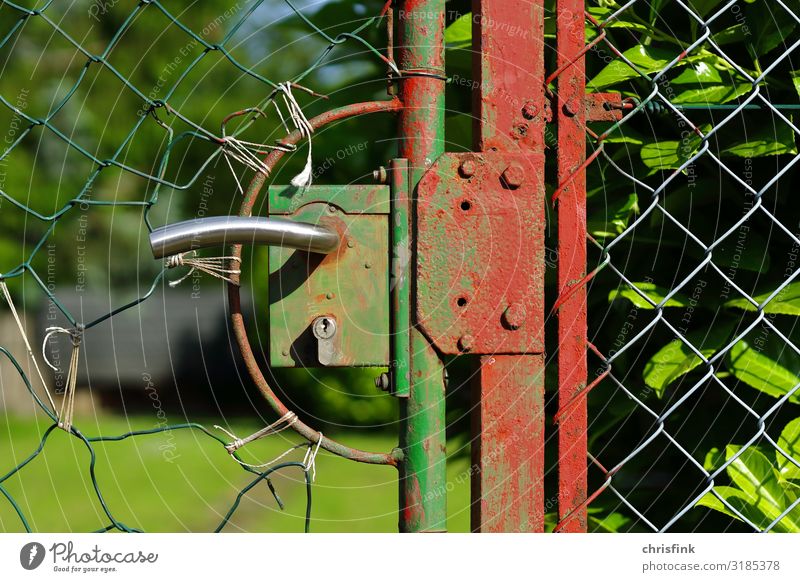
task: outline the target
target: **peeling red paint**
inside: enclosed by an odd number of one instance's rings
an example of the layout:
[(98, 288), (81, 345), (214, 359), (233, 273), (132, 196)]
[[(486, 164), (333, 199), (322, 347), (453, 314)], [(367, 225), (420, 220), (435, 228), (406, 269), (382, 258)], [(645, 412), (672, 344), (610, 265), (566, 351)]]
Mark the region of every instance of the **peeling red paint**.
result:
[[(481, 184), (474, 191), (496, 192), (496, 202), (486, 206), (493, 229), (481, 235), (495, 245), (494, 257), (481, 250), (478, 260), (492, 259), (488, 265), (480, 263), (470, 279), (477, 295), (482, 289), (485, 296), (474, 299), (492, 307), (481, 318), (468, 316), (471, 325), (476, 326), (477, 348), (488, 354), (480, 358), (474, 393), (476, 412), (473, 416), (473, 456), (472, 527), (474, 531), (498, 532), (537, 532), (544, 528), (544, 428), (543, 347), (544, 213), (544, 118), (540, 113), (547, 109), (544, 86), (544, 0), (474, 1), (475, 20), (473, 38), (477, 40), (475, 69), (479, 87), (474, 100), (476, 148), (506, 162), (499, 168), (501, 176), (514, 161), (521, 162), (525, 180), (509, 171), (499, 191)], [(522, 325), (514, 314), (524, 314)], [(510, 309), (512, 326), (505, 314)]]
[[(417, 310), (420, 325), (439, 350), (446, 354), (458, 354), (467, 351), (473, 354), (514, 354), (539, 353), (543, 351), (544, 217), (544, 186), (540, 176), (544, 163), (541, 153), (488, 152), (476, 154), (444, 154), (423, 177), (418, 188), (418, 263)], [(509, 310), (525, 314), (517, 326), (509, 326), (504, 315)], [(476, 168), (468, 179), (458, 172), (465, 161), (472, 161)], [(466, 334), (472, 338), (469, 349), (463, 349), (461, 340)]]
[(559, 419), (559, 516), (572, 515), (569, 523), (564, 526), (563, 531), (581, 532), (586, 530), (586, 509), (583, 505), (587, 494), (587, 416), (585, 395), (582, 391), (587, 378), (586, 347), (586, 302), (585, 287), (575, 283), (584, 279), (586, 268), (586, 217), (585, 204), (586, 182), (586, 109), (580, 107), (576, 115), (564, 114), (563, 105), (577, 99), (585, 99), (585, 71), (584, 4), (582, 0), (557, 0), (557, 36), (558, 100), (555, 108), (559, 139), (558, 158), (558, 220), (559, 254), (558, 281), (560, 298), (558, 302), (559, 342), (558, 364), (559, 372), (559, 409), (569, 406), (569, 412)]

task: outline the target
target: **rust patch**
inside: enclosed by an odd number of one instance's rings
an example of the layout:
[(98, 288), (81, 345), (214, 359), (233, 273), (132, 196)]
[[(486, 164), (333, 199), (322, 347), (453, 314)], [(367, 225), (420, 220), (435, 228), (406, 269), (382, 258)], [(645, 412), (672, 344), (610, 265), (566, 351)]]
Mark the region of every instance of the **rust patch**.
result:
[(418, 188), (417, 253), (417, 314), (421, 327), (441, 352), (448, 354), (510, 354), (539, 353), (543, 351), (544, 209), (543, 187), (535, 175), (543, 167), (541, 154), (488, 153), (444, 154), (423, 177)]

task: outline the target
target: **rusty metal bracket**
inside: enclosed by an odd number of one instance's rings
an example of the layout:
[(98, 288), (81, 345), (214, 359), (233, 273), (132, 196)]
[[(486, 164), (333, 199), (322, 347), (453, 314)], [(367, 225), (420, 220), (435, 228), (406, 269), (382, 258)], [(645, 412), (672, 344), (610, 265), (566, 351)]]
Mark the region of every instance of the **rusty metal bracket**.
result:
[(523, 354), (543, 352), (544, 210), (544, 192), (534, 176), (543, 166), (541, 154), (529, 153), (485, 152), (442, 155), (424, 175), (418, 186), (416, 249), (418, 263), (416, 293), (417, 317), (421, 328), (440, 351), (446, 354)]
[[(623, 116), (623, 100), (622, 95), (614, 93), (589, 93), (585, 95), (584, 103), (585, 117), (588, 122), (619, 121)], [(549, 123), (553, 121), (553, 113), (554, 105), (552, 101), (548, 99), (545, 111), (545, 121)], [(564, 114), (568, 116), (577, 114), (577, 106), (565, 105)]]

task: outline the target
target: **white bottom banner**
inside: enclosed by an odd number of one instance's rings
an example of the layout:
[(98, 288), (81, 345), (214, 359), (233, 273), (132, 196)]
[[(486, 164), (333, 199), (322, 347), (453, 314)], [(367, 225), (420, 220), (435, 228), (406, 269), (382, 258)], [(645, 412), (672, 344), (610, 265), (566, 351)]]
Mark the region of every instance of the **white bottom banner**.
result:
[(338, 580), (379, 582), (421, 580), (499, 580), (506, 576), (528, 580), (547, 579), (609, 581), (646, 580), (800, 580), (800, 536), (747, 534), (490, 535), (446, 534), (404, 535), (155, 534), (131, 535), (75, 534), (46, 534), (38, 535), (0, 534), (0, 572), (2, 580), (93, 579), (121, 581), (200, 575), (202, 580), (258, 579), (268, 580), (286, 576), (304, 580)]

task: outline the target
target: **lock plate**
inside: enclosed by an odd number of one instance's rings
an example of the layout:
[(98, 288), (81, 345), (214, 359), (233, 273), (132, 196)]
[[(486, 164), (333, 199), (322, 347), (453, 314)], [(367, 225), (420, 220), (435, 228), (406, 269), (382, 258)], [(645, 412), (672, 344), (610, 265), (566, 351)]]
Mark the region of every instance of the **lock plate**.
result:
[(485, 152), (481, 153), (443, 154), (425, 174), (418, 185), (416, 318), (426, 335), (444, 354), (522, 354), (543, 352), (544, 290), (544, 244), (545, 208), (543, 187), (535, 175), (543, 170), (543, 155), (534, 153)]
[[(272, 186), (269, 192), (269, 215), (333, 227), (340, 233), (341, 244), (335, 253), (323, 255), (275, 247), (269, 248), (269, 305), (270, 323), (269, 356), (272, 367), (383, 367), (389, 364), (389, 188), (385, 186), (313, 186), (302, 192), (282, 186)], [(321, 325), (326, 320), (335, 326), (335, 333), (327, 337), (331, 327)]]

